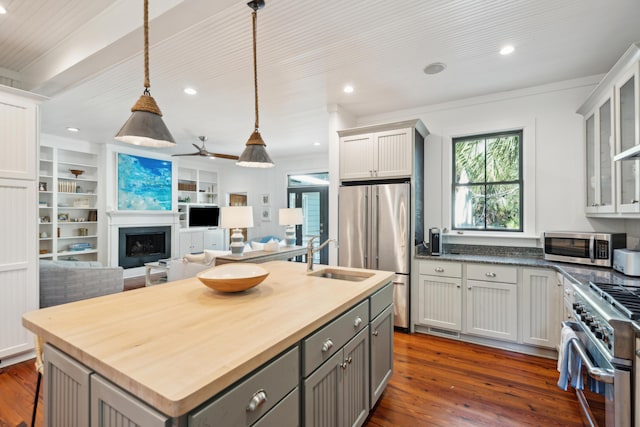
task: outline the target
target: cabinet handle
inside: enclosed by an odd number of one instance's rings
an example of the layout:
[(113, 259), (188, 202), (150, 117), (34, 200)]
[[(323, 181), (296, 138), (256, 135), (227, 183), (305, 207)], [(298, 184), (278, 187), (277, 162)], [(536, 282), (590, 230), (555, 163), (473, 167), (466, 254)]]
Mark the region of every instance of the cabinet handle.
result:
[(351, 364), (353, 360), (351, 356), (349, 356), (346, 361), (348, 364)]
[(494, 278), (496, 277), (496, 273), (492, 272), (489, 272), (485, 273), (486, 278), (487, 277)]
[(444, 272), (444, 268), (440, 267), (436, 267), (434, 270), (434, 271), (439, 273)]
[(377, 330), (373, 331), (372, 334), (373, 336), (377, 336), (379, 335), (379, 331)]
[(457, 288), (461, 288), (461, 285), (456, 285)]
[(253, 412), (267, 400), (267, 396), (266, 392), (262, 389), (260, 389), (253, 395), (246, 408), (247, 413), (248, 412)]
[(331, 339), (327, 339), (323, 344), (322, 347), (322, 351), (323, 353), (329, 351), (334, 345), (334, 344)]
[(358, 328), (362, 323), (362, 319), (358, 316), (354, 321), (354, 328)]
[(346, 369), (347, 368), (347, 364), (346, 362), (342, 362), (340, 365), (340, 366), (342, 369)]

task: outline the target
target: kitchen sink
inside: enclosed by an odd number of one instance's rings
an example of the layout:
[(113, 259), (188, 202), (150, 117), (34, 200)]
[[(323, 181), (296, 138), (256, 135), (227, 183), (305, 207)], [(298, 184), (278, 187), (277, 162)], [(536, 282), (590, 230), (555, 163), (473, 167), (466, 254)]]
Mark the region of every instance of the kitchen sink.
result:
[(321, 270), (315, 271), (308, 273), (308, 275), (323, 278), (340, 280), (358, 282), (363, 281), (373, 276), (374, 273), (355, 271), (333, 268), (326, 268)]

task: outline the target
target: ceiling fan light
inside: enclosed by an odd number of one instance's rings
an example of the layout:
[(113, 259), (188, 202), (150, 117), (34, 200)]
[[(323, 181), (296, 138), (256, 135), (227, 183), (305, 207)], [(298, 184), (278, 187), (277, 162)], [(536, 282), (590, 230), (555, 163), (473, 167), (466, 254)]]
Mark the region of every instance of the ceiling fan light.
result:
[(132, 114), (120, 130), (115, 137), (116, 140), (134, 145), (150, 147), (172, 147), (176, 145), (175, 141), (173, 137), (162, 119), (162, 114), (155, 101), (151, 96), (145, 93), (138, 100), (135, 105), (131, 108)]
[(250, 137), (243, 152), (236, 163), (237, 166), (260, 168), (269, 168), (274, 166), (274, 163), (269, 156), (266, 150), (266, 146), (258, 130), (255, 130)]

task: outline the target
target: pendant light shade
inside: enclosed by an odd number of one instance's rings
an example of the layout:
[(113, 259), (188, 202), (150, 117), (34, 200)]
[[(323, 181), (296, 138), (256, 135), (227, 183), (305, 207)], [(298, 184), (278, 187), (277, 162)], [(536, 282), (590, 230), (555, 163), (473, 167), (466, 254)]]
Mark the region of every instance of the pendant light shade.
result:
[(115, 137), (116, 140), (140, 146), (157, 147), (171, 147), (176, 145), (175, 141), (162, 119), (162, 114), (154, 98), (150, 95), (148, 34), (148, 0), (144, 0), (144, 56), (145, 70), (144, 91), (142, 95), (131, 109), (132, 113)]
[(253, 33), (253, 53), (254, 75), (255, 111), (255, 129), (247, 141), (245, 149), (238, 159), (237, 165), (246, 167), (265, 168), (273, 167), (275, 165), (266, 151), (266, 146), (259, 132), (258, 88), (257, 79), (257, 66), (256, 43), (257, 10), (263, 8), (265, 4), (263, 0), (253, 0), (246, 4), (253, 9), (252, 15)]

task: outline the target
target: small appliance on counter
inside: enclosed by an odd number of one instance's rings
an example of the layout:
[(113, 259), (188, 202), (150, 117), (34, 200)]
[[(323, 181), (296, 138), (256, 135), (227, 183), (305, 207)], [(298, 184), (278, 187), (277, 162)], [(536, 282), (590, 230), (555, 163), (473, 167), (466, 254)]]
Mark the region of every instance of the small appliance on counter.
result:
[(544, 232), (544, 260), (556, 261), (606, 267), (612, 267), (614, 250), (626, 248), (626, 233), (573, 232)]
[(438, 256), (442, 254), (442, 242), (441, 229), (437, 228), (429, 228), (428, 245), (428, 254), (434, 256)]
[(629, 276), (640, 276), (640, 251), (625, 249), (615, 249), (613, 256), (613, 269)]

